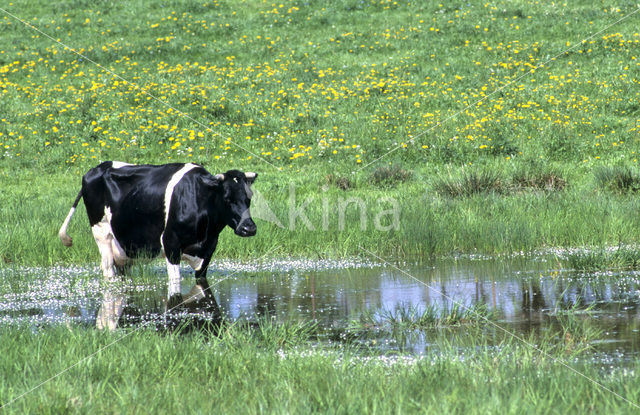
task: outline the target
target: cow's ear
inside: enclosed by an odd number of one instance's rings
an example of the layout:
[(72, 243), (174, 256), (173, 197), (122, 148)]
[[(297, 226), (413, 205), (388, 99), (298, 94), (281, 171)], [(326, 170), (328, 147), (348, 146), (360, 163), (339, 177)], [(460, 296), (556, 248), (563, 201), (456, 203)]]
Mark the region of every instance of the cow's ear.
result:
[(224, 180), (224, 174), (218, 174), (214, 175), (211, 175), (201, 176), (201, 180), (205, 185), (213, 187), (217, 187), (221, 185)]
[(253, 183), (257, 177), (257, 173), (253, 172), (246, 172), (245, 174), (246, 180), (249, 185), (253, 184)]

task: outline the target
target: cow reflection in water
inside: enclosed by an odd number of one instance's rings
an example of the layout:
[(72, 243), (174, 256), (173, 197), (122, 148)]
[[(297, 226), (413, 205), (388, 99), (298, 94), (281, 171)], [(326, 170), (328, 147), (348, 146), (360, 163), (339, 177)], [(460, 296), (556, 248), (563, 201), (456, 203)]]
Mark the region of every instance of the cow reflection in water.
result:
[(113, 289), (106, 289), (103, 294), (103, 299), (96, 318), (96, 327), (99, 329), (104, 329), (113, 330), (117, 327), (126, 302), (126, 297), (124, 293), (120, 293)]
[(103, 290), (103, 297), (96, 318), (96, 329), (114, 330), (119, 327), (126, 327), (151, 325), (160, 330), (172, 330), (179, 327), (183, 330), (210, 328), (215, 328), (220, 326), (222, 319), (220, 311), (215, 300), (211, 301), (202, 291), (202, 288), (197, 285), (185, 296), (181, 304), (169, 308), (166, 301), (160, 299), (155, 295), (141, 299), (139, 293), (129, 293), (123, 288), (110, 287)]

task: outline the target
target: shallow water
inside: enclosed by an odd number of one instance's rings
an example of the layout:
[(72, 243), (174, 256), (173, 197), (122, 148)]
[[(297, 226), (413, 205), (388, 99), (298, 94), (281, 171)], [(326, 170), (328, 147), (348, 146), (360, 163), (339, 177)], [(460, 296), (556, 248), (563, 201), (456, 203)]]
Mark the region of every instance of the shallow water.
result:
[[(506, 259), (460, 259), (424, 264), (400, 264), (383, 266), (359, 261), (278, 261), (260, 264), (222, 263), (210, 270), (209, 280), (223, 315), (233, 320), (254, 321), (267, 314), (281, 320), (316, 321), (321, 329), (339, 339), (366, 312), (379, 316), (390, 311), (409, 308), (419, 312), (429, 307), (450, 309), (454, 303), (469, 306), (482, 304), (495, 313), (494, 324), (482, 321), (474, 325), (489, 346), (504, 337), (501, 327), (521, 337), (540, 336), (558, 326), (557, 316), (568, 310), (585, 325), (602, 331), (597, 340), (592, 342), (593, 356), (604, 361), (608, 359), (623, 360), (636, 356), (639, 350), (640, 310), (640, 273), (635, 271), (584, 274), (564, 269), (551, 257)], [(103, 327), (178, 324), (183, 321), (202, 321), (212, 318), (208, 310), (191, 307), (172, 313), (169, 321), (164, 315), (166, 308), (166, 272), (163, 267), (152, 264), (135, 269), (122, 287), (115, 291), (101, 287), (99, 269), (82, 267), (20, 268), (0, 270), (0, 324), (26, 324), (36, 326), (58, 324), (98, 325)], [(370, 336), (354, 338), (364, 344), (387, 350), (399, 350), (420, 354), (433, 345), (433, 338), (448, 335), (447, 329), (409, 331), (400, 336), (380, 330)], [(187, 294), (194, 283), (192, 275), (186, 267), (183, 271), (183, 294)], [(455, 329), (459, 332), (469, 329), (464, 325)]]

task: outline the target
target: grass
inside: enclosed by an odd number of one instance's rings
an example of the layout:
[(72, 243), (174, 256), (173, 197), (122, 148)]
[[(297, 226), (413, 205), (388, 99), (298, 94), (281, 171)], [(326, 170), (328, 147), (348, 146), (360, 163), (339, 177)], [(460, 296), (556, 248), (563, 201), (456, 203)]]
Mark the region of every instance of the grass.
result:
[[(318, 328), (315, 322), (299, 322), (289, 321), (279, 322), (268, 316), (264, 316), (259, 319), (256, 325), (250, 325), (251, 329), (251, 335), (259, 346), (275, 351), (282, 349), (282, 348), (289, 349), (308, 343), (312, 337), (317, 337)], [(233, 329), (224, 333), (228, 335)]]
[[(524, 157), (596, 167), (604, 163), (636, 164), (638, 98), (633, 94), (637, 29), (630, 19), (623, 20), (576, 48), (568, 48), (634, 10), (632, 3), (615, 8), (601, 7), (582, 0), (562, 9), (524, 1), (449, 6), (444, 4), (370, 1), (357, 4), (349, 1), (304, 3), (286, 1), (281, 6), (255, 0), (234, 4), (223, 2), (136, 1), (97, 5), (83, 1), (67, 2), (72, 8), (52, 9), (43, 1), (16, 0), (7, 10), (86, 55), (82, 59), (4, 13), (0, 24), (5, 34), (0, 42), (0, 78), (3, 82), (0, 129), (3, 160), (13, 166), (49, 172), (70, 169), (82, 171), (104, 159), (125, 159), (131, 162), (195, 159), (246, 168), (259, 164), (271, 172), (276, 166), (291, 172), (307, 171), (310, 166), (347, 172), (383, 157), (412, 171), (415, 165), (434, 164), (469, 165), (489, 160), (510, 164)], [(105, 72), (88, 59), (110, 69), (128, 82)], [(143, 92), (151, 93), (172, 107), (157, 102)]]
[(586, 310), (587, 316), (585, 319), (585, 310), (577, 310), (577, 307), (572, 310), (566, 310), (555, 315), (561, 328), (558, 341), (554, 342), (556, 347), (566, 354), (579, 354), (588, 350), (592, 350), (592, 341), (602, 338), (602, 330), (595, 327), (588, 321), (588, 310)]
[[(581, 0), (568, 5), (504, 0), (488, 4), (352, 0), (306, 2), (133, 0), (126, 2), (15, 0), (2, 7), (84, 54), (82, 58), (2, 12), (0, 19), (0, 267), (96, 263), (99, 257), (82, 207), (70, 225), (75, 247), (63, 249), (56, 234), (79, 188), (81, 175), (100, 161), (114, 159), (136, 163), (199, 162), (215, 173), (235, 168), (261, 173), (254, 188), (272, 215), (256, 215), (259, 235), (248, 240), (223, 231), (215, 258), (302, 257), (346, 257), (362, 255), (362, 247), (393, 259), (444, 256), (459, 252), (507, 253), (554, 247), (638, 245), (638, 160), (637, 23), (623, 17), (637, 9), (629, 2), (614, 7)], [(276, 327), (263, 320), (255, 326), (232, 325), (217, 338), (201, 334), (163, 335), (144, 330), (129, 335), (3, 409), (10, 413), (110, 412), (195, 413), (457, 413), (632, 412), (635, 408), (548, 358), (506, 339), (499, 348), (487, 348), (470, 323), (467, 352), (441, 339), (437, 352), (409, 364), (389, 363), (382, 356), (363, 356), (349, 347), (317, 347), (313, 327), (291, 323)], [(73, 327), (42, 329), (0, 327), (0, 402), (7, 402), (123, 335)], [(632, 401), (640, 400), (637, 359), (624, 370), (603, 371), (593, 363), (570, 360), (571, 366)], [(571, 320), (539, 345), (555, 357), (580, 353), (590, 334)], [(433, 316), (408, 311), (388, 314), (388, 324), (404, 328), (461, 322), (458, 314)], [(635, 253), (603, 253), (573, 260), (577, 267), (636, 267)], [(11, 290), (25, 282), (11, 276)]]
[(595, 180), (598, 187), (601, 189), (618, 193), (625, 193), (640, 191), (640, 175), (637, 170), (637, 169), (626, 166), (602, 166), (594, 171)]
[(392, 186), (397, 184), (402, 183), (408, 180), (413, 176), (412, 172), (405, 169), (397, 165), (392, 165), (390, 166), (384, 166), (376, 168), (371, 175), (370, 179), (375, 185), (382, 186)]
[(594, 271), (636, 269), (640, 266), (640, 252), (636, 247), (624, 246), (612, 247), (598, 248), (576, 252), (568, 254), (567, 259), (568, 266), (574, 269), (581, 271), (593, 272)]
[[(344, 258), (362, 255), (361, 246), (387, 257), (419, 257), (446, 256), (457, 252), (510, 253), (550, 247), (603, 246), (638, 243), (639, 203), (633, 195), (601, 192), (589, 183), (576, 183), (571, 175), (565, 175), (568, 183), (575, 183), (559, 191), (511, 189), (502, 193), (486, 192), (463, 197), (443, 196), (437, 190), (439, 176), (435, 173), (417, 173), (411, 181), (391, 187), (377, 185), (367, 181), (356, 181), (353, 188), (344, 190), (336, 186), (320, 187), (326, 178), (323, 174), (310, 172), (308, 176), (265, 175), (256, 180), (255, 191), (270, 210), (271, 216), (259, 214), (259, 210), (252, 210), (258, 226), (258, 235), (248, 239), (238, 237), (228, 230), (222, 232), (216, 258), (256, 258), (267, 253), (274, 257)], [(71, 222), (68, 233), (75, 239), (73, 248), (64, 248), (57, 237), (57, 232), (68, 211), (78, 189), (77, 180), (62, 174), (51, 174), (46, 182), (35, 180), (31, 172), (17, 172), (11, 176), (0, 175), (0, 263), (7, 265), (97, 264), (99, 257), (82, 204)]]
[[(283, 342), (282, 329), (263, 321), (258, 330), (249, 330), (237, 325), (228, 326), (220, 335), (211, 337), (200, 333), (161, 336), (149, 330), (142, 330), (129, 335), (124, 331), (104, 332), (87, 329), (58, 327), (35, 332), (31, 329), (2, 327), (0, 351), (6, 358), (0, 361), (3, 377), (0, 381), (0, 397), (4, 413), (117, 412), (140, 411), (158, 413), (397, 413), (420, 413), (436, 411), (440, 413), (482, 413), (599, 412), (632, 413), (635, 409), (626, 402), (593, 384), (588, 378), (594, 378), (605, 387), (632, 401), (640, 399), (637, 361), (625, 369), (602, 372), (598, 365), (577, 359), (570, 359), (568, 364), (588, 377), (578, 376), (551, 358), (566, 358), (566, 351), (554, 349), (547, 340), (537, 345), (550, 354), (546, 356), (506, 338), (498, 347), (486, 347), (474, 340), (461, 349), (459, 342), (469, 341), (469, 335), (456, 339), (451, 337), (437, 341), (438, 351), (418, 358), (385, 356), (358, 352), (348, 346), (337, 348), (298, 340), (306, 325), (289, 331), (297, 340)], [(277, 345), (264, 338), (279, 338)], [(58, 374), (48, 382), (40, 383)]]
[(449, 174), (449, 175), (441, 178), (435, 185), (435, 191), (440, 194), (451, 197), (467, 197), (483, 193), (502, 193), (505, 189), (504, 183), (499, 177), (497, 172), (486, 169), (478, 170), (474, 169), (472, 170), (463, 170), (456, 175)]
[(369, 311), (362, 314), (358, 320), (351, 321), (350, 329), (363, 330), (380, 329), (392, 332), (401, 331), (421, 330), (433, 328), (475, 324), (484, 325), (489, 320), (494, 320), (493, 313), (483, 305), (476, 305), (469, 307), (464, 307), (456, 303), (447, 308), (440, 310), (434, 306), (429, 306), (424, 309), (414, 306), (399, 307), (393, 310)]
[(486, 193), (502, 195), (516, 195), (520, 193), (542, 191), (549, 192), (565, 190), (567, 182), (559, 168), (525, 160), (512, 166), (507, 169), (494, 165), (479, 167), (470, 167), (453, 170), (439, 176), (434, 183), (434, 190), (440, 195), (450, 197), (469, 197)]
[(514, 190), (529, 191), (563, 191), (567, 186), (567, 182), (559, 168), (552, 166), (546, 166), (539, 163), (523, 163), (517, 166), (511, 177), (511, 186)]
[[(70, 233), (76, 236), (76, 247), (64, 251), (54, 236), (79, 187), (81, 175), (101, 160), (114, 159), (137, 163), (199, 161), (214, 173), (236, 168), (260, 172), (256, 185), (281, 225), (259, 220), (259, 236), (243, 241), (224, 232), (217, 256), (253, 258), (271, 250), (273, 256), (345, 257), (359, 255), (364, 245), (381, 255), (401, 257), (444, 256), (458, 252), (508, 253), (554, 246), (568, 247), (638, 242), (635, 190), (638, 146), (637, 121), (638, 108), (632, 73), (639, 65), (633, 48), (639, 32), (630, 19), (621, 21), (579, 47), (560, 54), (597, 29), (605, 27), (633, 10), (630, 4), (608, 9), (583, 1), (559, 9), (525, 1), (456, 5), (397, 2), (283, 2), (282, 6), (254, 0), (233, 4), (222, 1), (93, 3), (77, 0), (62, 8), (50, 8), (46, 2), (17, 0), (6, 7), (12, 12), (127, 80), (117, 78), (3, 13), (0, 24), (0, 114), (0, 264), (95, 263), (97, 254), (81, 212), (72, 223)], [(294, 213), (308, 201), (304, 218)], [(171, 108), (145, 94), (164, 100)]]
[(325, 180), (324, 185), (329, 185), (334, 186), (342, 190), (348, 190), (354, 187), (351, 179), (347, 176), (340, 176), (331, 173), (325, 176)]

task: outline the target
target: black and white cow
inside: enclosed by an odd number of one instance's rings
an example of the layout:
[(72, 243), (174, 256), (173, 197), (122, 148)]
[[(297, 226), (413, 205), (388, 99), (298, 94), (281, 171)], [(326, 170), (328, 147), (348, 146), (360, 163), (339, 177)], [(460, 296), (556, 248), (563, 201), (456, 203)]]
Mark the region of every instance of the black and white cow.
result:
[(169, 307), (182, 302), (179, 265), (182, 258), (195, 270), (196, 286), (200, 287), (204, 296), (213, 299), (206, 277), (207, 268), (218, 241), (218, 236), (225, 226), (230, 226), (241, 238), (256, 235), (256, 226), (251, 217), (249, 209), (252, 193), (250, 188), (258, 174), (231, 170), (223, 174), (210, 175), (201, 165), (177, 163), (162, 165), (135, 165), (114, 161), (107, 161), (90, 170), (83, 176), (81, 189), (68, 215), (60, 229), (59, 236), (64, 246), (72, 246), (72, 241), (66, 230), (81, 198), (84, 202), (93, 234), (101, 255), (101, 268), (105, 279), (114, 278), (114, 266), (121, 272), (135, 257), (165, 255), (169, 279), (168, 287)]

